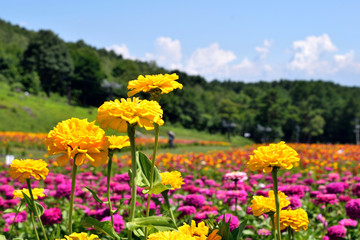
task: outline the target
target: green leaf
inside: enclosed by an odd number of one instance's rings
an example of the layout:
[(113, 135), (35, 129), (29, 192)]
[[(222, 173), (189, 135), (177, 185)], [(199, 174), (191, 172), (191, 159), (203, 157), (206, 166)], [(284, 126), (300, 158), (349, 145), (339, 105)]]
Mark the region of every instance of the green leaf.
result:
[(134, 235), (140, 238), (145, 236), (144, 232), (141, 228), (137, 228), (139, 229), (136, 229), (133, 231)]
[(36, 202), (34, 202), (36, 207), (38, 210), (39, 216), (42, 216), (44, 213), (44, 208), (40, 203)]
[(126, 223), (127, 228), (130, 230), (134, 230), (138, 228), (145, 227), (153, 227), (161, 231), (173, 230), (177, 229), (173, 222), (171, 218), (167, 217), (152, 216), (148, 217), (136, 218), (131, 222)]
[(97, 195), (97, 193), (91, 189), (87, 187), (85, 188), (88, 189), (91, 193), (93, 197), (96, 202), (101, 203), (107, 204), (107, 202), (102, 201)]
[(0, 240), (6, 240), (6, 237), (4, 235), (0, 235)]
[(219, 234), (222, 238), (222, 240), (233, 240), (233, 237), (230, 230), (230, 223), (231, 219), (230, 218), (228, 222), (226, 222), (225, 218), (225, 214), (222, 220), (219, 224), (219, 229), (218, 236)]
[(162, 193), (164, 191), (169, 190), (171, 189), (171, 185), (170, 184), (164, 185), (160, 182), (153, 186), (154, 187), (150, 190), (147, 189), (143, 190), (143, 193), (156, 194)]
[(240, 240), (242, 238), (243, 232), (246, 226), (247, 220), (248, 219), (244, 220), (243, 223), (242, 221), (238, 228), (234, 229), (232, 233), (234, 239), (236, 240)]
[(22, 193), (24, 197), (24, 199), (26, 203), (27, 204), (30, 211), (35, 214), (34, 208), (32, 202), (32, 201), (23, 191)]
[(111, 237), (112, 239), (116, 239), (119, 240), (120, 238), (114, 230), (110, 222), (111, 221), (107, 221), (101, 222), (99, 221), (94, 218), (90, 217), (85, 217), (83, 221), (81, 222), (84, 228), (93, 228), (97, 231), (103, 232), (104, 233)]
[[(4, 214), (9, 213), (16, 213), (16, 210), (11, 208), (9, 209), (5, 209), (7, 210), (3, 211)], [(2, 236), (1, 234), (0, 237)], [(0, 239), (1, 240), (1, 237)]]
[[(151, 169), (152, 163), (146, 155), (140, 152), (136, 152), (137, 171), (136, 184), (138, 186), (144, 188), (149, 188), (150, 186), (150, 181)], [(161, 179), (160, 174), (156, 166), (154, 166), (154, 170), (153, 183), (155, 185), (161, 182)]]

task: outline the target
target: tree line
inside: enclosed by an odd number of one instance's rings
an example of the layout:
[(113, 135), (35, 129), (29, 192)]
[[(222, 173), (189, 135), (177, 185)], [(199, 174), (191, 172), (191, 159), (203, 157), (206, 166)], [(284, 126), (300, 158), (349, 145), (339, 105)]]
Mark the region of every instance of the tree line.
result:
[(311, 142), (354, 143), (355, 139), (354, 131), (356, 119), (360, 119), (360, 88), (341, 86), (335, 83), (318, 80), (282, 80), (270, 82), (245, 83), (241, 81), (224, 81), (214, 80), (209, 82), (200, 76), (189, 75), (180, 71), (169, 71), (156, 65), (156, 63), (125, 59), (111, 51), (93, 48), (81, 40), (74, 42), (65, 42), (50, 30), (30, 31), (0, 20), (0, 81), (8, 84), (15, 90), (27, 91), (33, 94), (43, 94), (49, 96), (54, 93), (67, 97), (69, 105), (98, 106), (106, 100), (127, 96), (127, 81), (135, 79), (141, 74), (177, 73), (184, 89), (173, 94), (163, 96), (161, 103), (164, 109), (164, 117), (166, 121), (188, 128), (208, 131), (212, 133), (221, 132), (248, 136), (257, 142), (268, 142), (282, 139), (289, 142)]

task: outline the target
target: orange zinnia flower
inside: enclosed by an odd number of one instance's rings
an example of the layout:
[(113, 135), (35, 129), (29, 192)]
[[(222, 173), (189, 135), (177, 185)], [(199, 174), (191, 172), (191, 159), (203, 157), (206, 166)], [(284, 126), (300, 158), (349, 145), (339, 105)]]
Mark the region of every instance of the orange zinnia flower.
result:
[(36, 180), (45, 179), (49, 172), (47, 165), (48, 165), (45, 161), (41, 160), (31, 160), (33, 159), (19, 160), (15, 159), (10, 166), (10, 171), (9, 173), (11, 178), (15, 179), (19, 179), (20, 182), (24, 182), (26, 179), (30, 179), (32, 177), (36, 179)]
[(139, 75), (137, 79), (135, 80), (129, 81), (127, 89), (132, 90), (128, 92), (128, 96), (130, 97), (142, 91), (143, 92), (149, 92), (155, 89), (159, 89), (161, 90), (161, 94), (166, 94), (172, 91), (177, 88), (182, 89), (183, 85), (175, 81), (179, 78), (177, 74), (174, 73), (170, 75), (168, 74), (162, 75), (164, 74), (150, 75), (145, 75), (145, 78), (143, 75)]
[(108, 101), (106, 102), (98, 108), (97, 122), (99, 122), (102, 128), (105, 129), (109, 128), (123, 132), (127, 132), (127, 124), (136, 124), (141, 127), (143, 127), (147, 130), (151, 130), (154, 129), (153, 123), (158, 123), (161, 127), (164, 123), (162, 119), (163, 111), (160, 105), (155, 101), (141, 100), (137, 98), (132, 98), (125, 99), (121, 98), (123, 99), (112, 101)]
[(251, 171), (259, 170), (263, 170), (263, 172), (268, 173), (272, 171), (273, 167), (281, 167), (286, 169), (290, 169), (293, 167), (293, 163), (297, 162), (300, 160), (296, 151), (287, 145), (283, 142), (276, 144), (271, 144), (268, 146), (261, 146), (254, 150), (254, 155), (250, 155), (250, 159), (247, 163), (247, 165)]
[(99, 166), (103, 164), (106, 164), (108, 156), (108, 149), (110, 144), (105, 134), (104, 130), (95, 125), (95, 121), (90, 123), (85, 119), (81, 120), (76, 118), (72, 118), (61, 122), (49, 133), (47, 138), (45, 141), (49, 155), (56, 155), (61, 154), (56, 160), (59, 166), (65, 165), (68, 161), (76, 156), (75, 163), (77, 166), (81, 166), (87, 159), (94, 166)]

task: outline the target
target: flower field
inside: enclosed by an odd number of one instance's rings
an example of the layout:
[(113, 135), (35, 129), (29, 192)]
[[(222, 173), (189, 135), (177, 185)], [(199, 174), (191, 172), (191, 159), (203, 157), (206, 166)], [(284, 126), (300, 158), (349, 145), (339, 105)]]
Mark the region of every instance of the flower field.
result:
[[(190, 224), (192, 219), (198, 222), (208, 219), (221, 219), (221, 215), (226, 214), (231, 217), (231, 228), (235, 228), (243, 219), (248, 219), (244, 233), (245, 237), (251, 239), (272, 239), (270, 228), (269, 217), (265, 215), (254, 217), (249, 208), (253, 196), (266, 196), (272, 185), (271, 175), (260, 172), (250, 172), (246, 164), (257, 145), (226, 152), (221, 151), (195, 154), (191, 153), (181, 155), (163, 154), (157, 157), (157, 165), (161, 171), (179, 171), (185, 180), (181, 189), (169, 190), (169, 199), (179, 227), (184, 222)], [(291, 203), (290, 207), (295, 209), (301, 206), (307, 213), (309, 218), (308, 231), (301, 231), (296, 235), (296, 239), (320, 239), (330, 231), (334, 231), (338, 234), (346, 233), (344, 239), (359, 239), (360, 234), (358, 222), (349, 218), (359, 218), (359, 205), (354, 206), (354, 199), (360, 199), (360, 147), (352, 145), (290, 144), (299, 154), (300, 158), (299, 164), (289, 171), (279, 170), (279, 190), (283, 191), (289, 198)], [(62, 234), (66, 234), (66, 224), (71, 185), (70, 164), (63, 168), (55, 166), (56, 162), (50, 157), (46, 161), (50, 163), (50, 171), (45, 181), (34, 181), (31, 186), (44, 188), (44, 195), (37, 200), (46, 208), (42, 219), (47, 230), (51, 233), (59, 224)], [(81, 223), (86, 216), (92, 216), (100, 221), (109, 220), (109, 209), (105, 204), (95, 201), (91, 193), (86, 187), (96, 190), (100, 200), (106, 201), (106, 173), (104, 168), (97, 169), (87, 165), (82, 165), (80, 169), (75, 196), (74, 230), (79, 232), (86, 230)], [(118, 213), (114, 215), (115, 231), (125, 237), (125, 223), (128, 219), (130, 194), (129, 177), (126, 172), (131, 159), (130, 154), (114, 159), (114, 173), (110, 186), (112, 194), (111, 199), (114, 208), (123, 203)], [(7, 167), (3, 166), (0, 181), (0, 209), (3, 216), (0, 223), (0, 232), (9, 233), (15, 214), (9, 209), (17, 209), (20, 204), (20, 198), (14, 198), (13, 190), (26, 188), (26, 184), (13, 181), (9, 176)], [(30, 239), (33, 233), (27, 212), (23, 209), (16, 217), (12, 235)], [(167, 214), (162, 204), (164, 200), (162, 194), (153, 195), (150, 204), (150, 211), (154, 214)], [(141, 216), (145, 213), (146, 197), (141, 188), (137, 188), (138, 195), (136, 206), (136, 215)], [(246, 173), (247, 179), (237, 184), (237, 191), (233, 180), (224, 178), (225, 174), (235, 171), (241, 171)], [(89, 231), (99, 235), (103, 240), (107, 237), (94, 230)]]
[[(273, 143), (268, 145), (257, 145), (226, 151), (178, 154), (156, 154), (160, 143), (159, 129), (164, 123), (160, 101), (161, 95), (182, 87), (176, 74), (141, 75), (135, 80), (128, 81), (129, 97), (140, 92), (148, 92), (152, 100), (142, 100), (137, 97), (104, 102), (98, 109), (96, 121), (90, 122), (86, 119), (71, 118), (60, 122), (47, 134), (1, 133), (6, 155), (13, 143), (37, 148), (46, 147), (47, 153), (43, 159), (13, 159), (9, 167), (3, 164), (0, 180), (0, 210), (2, 214), (0, 228), (5, 235), (0, 235), (0, 239), (91, 240), (99, 239), (182, 240), (229, 240), (252, 239), (321, 239), (325, 240), (358, 239), (360, 232), (357, 221), (360, 217), (360, 160), (359, 147), (351, 145), (321, 145)], [(143, 128), (147, 131), (154, 131), (154, 139), (143, 141), (135, 138), (137, 128)], [(153, 148), (152, 158), (137, 150), (147, 145)], [(105, 130), (109, 128), (128, 135), (106, 136)], [(123, 148), (130, 148), (130, 155), (115, 155)], [(203, 142), (203, 144), (226, 144), (221, 142)], [(202, 144), (186, 141), (181, 144)]]

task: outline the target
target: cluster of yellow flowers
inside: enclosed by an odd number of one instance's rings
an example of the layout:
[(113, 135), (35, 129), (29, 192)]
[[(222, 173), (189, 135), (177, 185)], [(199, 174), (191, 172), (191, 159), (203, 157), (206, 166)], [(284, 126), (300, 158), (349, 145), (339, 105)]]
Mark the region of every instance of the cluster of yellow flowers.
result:
[(272, 172), (274, 189), (278, 192), (270, 191), (268, 192), (269, 197), (258, 196), (254, 196), (251, 202), (252, 203), (250, 207), (254, 216), (259, 216), (266, 213), (271, 215), (274, 222), (272, 227), (278, 230), (277, 240), (281, 240), (281, 235), (280, 230), (283, 230), (289, 227), (296, 232), (300, 231), (302, 229), (307, 230), (309, 222), (307, 213), (302, 209), (290, 210), (292, 209), (282, 210), (291, 204), (287, 197), (283, 192), (277, 190), (277, 169), (284, 168), (288, 170), (292, 168), (294, 163), (298, 162), (300, 160), (296, 151), (283, 142), (276, 144), (271, 144), (268, 146), (261, 146), (254, 150), (254, 155), (251, 155), (247, 165), (251, 171), (261, 170), (266, 173)]
[(221, 240), (221, 236), (217, 235), (218, 230), (214, 230), (209, 235), (209, 229), (205, 224), (204, 222), (200, 222), (197, 227), (194, 220), (191, 220), (191, 225), (187, 225), (185, 222), (183, 226), (182, 226), (178, 228), (178, 231), (170, 231), (160, 232), (154, 233), (150, 235), (149, 236), (148, 240), (179, 240), (177, 239), (184, 240)]
[[(77, 118), (72, 118), (58, 123), (54, 129), (50, 131), (45, 141), (49, 155), (59, 155), (56, 159), (57, 165), (63, 166), (73, 159), (72, 185), (71, 192), (68, 229), (70, 233), (60, 240), (91, 240), (100, 239), (97, 235), (91, 234), (89, 237), (85, 232), (77, 233), (72, 231), (73, 196), (75, 187), (77, 167), (89, 162), (91, 165), (96, 167), (108, 163), (109, 172), (111, 171), (111, 159), (109, 159), (115, 149), (120, 149), (131, 145), (130, 142), (129, 127), (134, 130), (136, 126), (143, 127), (147, 130), (151, 130), (164, 124), (162, 117), (164, 112), (158, 102), (160, 98), (160, 94), (165, 94), (177, 88), (181, 89), (182, 85), (176, 81), (179, 77), (175, 74), (157, 75), (140, 75), (137, 80), (130, 81), (128, 87), (130, 90), (127, 96), (131, 96), (142, 91), (150, 93), (152, 98), (157, 101), (140, 100), (139, 98), (130, 98), (111, 101), (106, 102), (98, 108), (97, 122), (100, 124), (101, 128), (95, 125), (95, 121), (89, 123), (87, 119), (81, 120)], [(29, 189), (17, 190), (14, 191), (14, 198), (24, 198), (23, 194), (32, 195), (33, 199), (37, 199), (44, 196), (44, 189), (40, 189), (36, 188), (31, 191), (30, 180), (31, 176), (37, 180), (45, 179), (49, 171), (47, 167), (47, 163), (42, 160), (35, 160), (27, 159), (25, 160), (14, 160), (10, 167), (10, 175), (13, 179), (17, 179), (21, 182), (27, 181)], [(190, 225), (185, 224), (176, 231), (171, 231), (159, 232), (151, 234), (148, 239), (151, 240), (189, 239), (194, 240), (221, 240), (221, 236), (217, 235), (218, 230), (214, 230), (209, 235), (209, 228), (202, 222), (197, 225), (193, 220)], [(180, 188), (184, 183), (181, 173), (177, 171), (160, 173), (161, 183), (165, 185), (169, 185), (174, 189)], [(112, 136), (106, 137), (103, 129), (111, 128), (120, 132), (128, 132), (128, 137), (118, 136)], [(46, 239), (46, 234), (39, 217), (37, 216)], [(133, 211), (130, 215), (130, 221), (132, 221)], [(137, 198), (132, 195), (132, 202)], [(108, 186), (110, 181), (108, 172)], [(130, 231), (129, 238), (133, 235)], [(108, 189), (108, 200), (110, 198)], [(37, 240), (39, 238), (36, 231)], [(110, 203), (109, 208), (112, 208)]]

